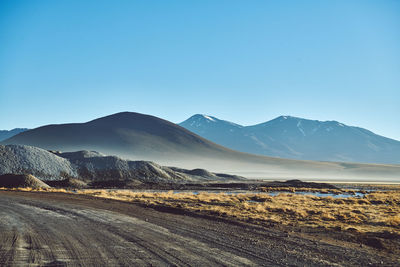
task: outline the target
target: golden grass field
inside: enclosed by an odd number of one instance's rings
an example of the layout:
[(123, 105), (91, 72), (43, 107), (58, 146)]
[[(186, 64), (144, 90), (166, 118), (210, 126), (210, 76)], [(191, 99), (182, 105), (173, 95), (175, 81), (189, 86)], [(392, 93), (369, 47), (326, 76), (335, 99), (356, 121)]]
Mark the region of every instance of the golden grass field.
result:
[[(397, 187), (387, 188), (391, 190), (371, 192), (362, 198), (351, 197), (339, 198), (292, 194), (283, 192), (271, 197), (268, 193), (244, 193), (234, 194), (201, 192), (197, 194), (190, 192), (181, 193), (167, 192), (137, 192), (126, 190), (91, 189), (75, 190), (74, 193), (141, 204), (153, 207), (165, 207), (203, 214), (226, 217), (259, 224), (272, 223), (294, 226), (321, 227), (364, 232), (388, 232), (400, 234), (400, 191)], [(33, 191), (42, 191), (71, 193), (73, 192), (65, 189), (34, 189), (24, 188), (12, 190)], [(274, 188), (274, 192), (278, 190), (290, 191), (325, 191), (320, 189)], [(343, 192), (354, 192), (354, 190), (338, 189), (336, 193)], [(325, 192), (335, 193), (335, 189), (329, 189)], [(265, 192), (273, 189), (264, 188)]]

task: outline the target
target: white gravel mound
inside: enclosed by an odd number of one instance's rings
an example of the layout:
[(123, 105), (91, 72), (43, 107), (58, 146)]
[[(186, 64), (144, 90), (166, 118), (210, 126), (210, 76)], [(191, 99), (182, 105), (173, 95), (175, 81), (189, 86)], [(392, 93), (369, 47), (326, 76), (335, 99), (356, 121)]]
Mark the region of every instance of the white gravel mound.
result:
[(77, 152), (73, 152), (59, 153), (58, 155), (67, 159), (78, 168), (78, 176), (84, 179), (95, 180), (126, 179), (132, 179), (151, 182), (174, 181), (191, 180), (191, 178), (187, 175), (159, 165), (153, 162), (145, 161), (132, 161), (126, 160), (113, 156), (105, 156), (99, 153), (91, 151), (79, 151)]
[(76, 178), (88, 181), (129, 180), (136, 180), (142, 182), (175, 182), (194, 181), (204, 179), (218, 180), (222, 178), (205, 170), (187, 170), (176, 168), (165, 167), (149, 161), (132, 161), (126, 160), (113, 156), (109, 156), (93, 151), (84, 151), (70, 152), (48, 151), (35, 147), (23, 145), (0, 145), (0, 174), (31, 174), (44, 181), (56, 181), (63, 180), (67, 178)]
[(6, 174), (10, 173), (15, 174), (31, 174), (42, 180), (59, 180), (68, 176), (73, 177), (77, 177), (77, 172), (76, 167), (71, 164), (68, 160), (57, 156), (45, 150), (31, 146), (21, 145), (0, 145), (0, 174)]

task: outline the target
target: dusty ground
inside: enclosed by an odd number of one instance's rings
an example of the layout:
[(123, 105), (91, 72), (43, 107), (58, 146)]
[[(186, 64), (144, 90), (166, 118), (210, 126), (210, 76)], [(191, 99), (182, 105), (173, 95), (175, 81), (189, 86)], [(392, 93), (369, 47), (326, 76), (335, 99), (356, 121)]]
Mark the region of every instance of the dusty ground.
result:
[(359, 233), (367, 233), (382, 240), (376, 240), (376, 247), (397, 247), (400, 255), (400, 190), (368, 191), (349, 189), (329, 189), (282, 187), (261, 187), (262, 191), (240, 190), (229, 191), (199, 190), (194, 191), (188, 190), (152, 190), (148, 191), (117, 189), (80, 189), (68, 190), (61, 188), (40, 189), (20, 188), (15, 190), (31, 191), (60, 192), (93, 196), (97, 197), (124, 201), (154, 208), (173, 209), (183, 212), (226, 218), (270, 226), (275, 225), (282, 225), (298, 227), (320, 228), (348, 231)]
[(163, 266), (167, 265), (216, 266), (220, 265), (231, 266), (261, 265), (272, 266), (294, 265), (299, 266), (359, 266), (378, 265), (395, 266), (400, 264), (399, 256), (388, 251), (360, 245), (337, 237), (341, 232), (324, 233), (317, 230), (312, 232), (299, 229), (293, 232), (288, 228), (258, 226), (231, 220), (184, 214), (155, 210), (130, 203), (61, 193), (0, 191), (0, 266), (35, 266), (39, 265), (50, 266), (74, 266), (78, 265), (91, 266), (127, 266), (148, 265)]

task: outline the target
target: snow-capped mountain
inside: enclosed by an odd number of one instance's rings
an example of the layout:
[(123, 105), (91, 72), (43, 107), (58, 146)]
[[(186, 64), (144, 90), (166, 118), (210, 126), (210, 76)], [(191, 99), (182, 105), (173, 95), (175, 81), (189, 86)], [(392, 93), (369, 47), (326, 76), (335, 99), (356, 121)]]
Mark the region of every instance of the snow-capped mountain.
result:
[(208, 139), (208, 138), (204, 136), (211, 136), (217, 139), (224, 139), (232, 137), (243, 128), (243, 126), (227, 121), (218, 119), (212, 116), (204, 115), (200, 114), (196, 114), (187, 120), (183, 122), (179, 125), (199, 135)]
[(243, 126), (206, 115), (194, 115), (179, 125), (203, 137), (221, 145), (244, 152), (285, 158), (327, 161), (339, 161), (400, 164), (400, 142), (392, 139), (377, 135), (365, 129), (346, 125), (336, 121), (321, 121), (304, 119), (290, 116), (281, 116), (270, 121), (252, 126)]

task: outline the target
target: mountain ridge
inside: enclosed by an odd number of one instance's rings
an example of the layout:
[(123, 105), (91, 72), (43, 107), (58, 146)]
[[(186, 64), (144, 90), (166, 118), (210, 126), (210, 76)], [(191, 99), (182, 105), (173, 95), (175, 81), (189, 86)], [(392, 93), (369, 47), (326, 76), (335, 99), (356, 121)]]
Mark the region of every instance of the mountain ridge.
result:
[[(283, 158), (324, 161), (343, 161), (369, 163), (400, 164), (400, 141), (381, 136), (361, 127), (349, 126), (337, 121), (326, 121), (312, 120), (291, 116), (280, 116), (268, 121), (248, 126), (244, 126), (208, 115), (197, 114), (178, 124), (183, 127), (196, 133), (203, 137), (226, 147), (236, 150), (249, 153)], [(211, 122), (208, 118), (212, 118)]]
[(6, 140), (7, 139), (19, 133), (23, 132), (30, 129), (26, 128), (13, 128), (15, 129), (7, 130), (0, 130), (0, 141)]

